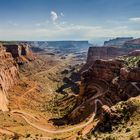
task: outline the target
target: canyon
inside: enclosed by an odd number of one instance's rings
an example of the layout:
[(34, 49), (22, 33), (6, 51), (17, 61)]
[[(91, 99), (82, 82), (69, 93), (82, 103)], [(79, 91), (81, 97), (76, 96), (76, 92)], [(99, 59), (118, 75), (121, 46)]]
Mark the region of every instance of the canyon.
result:
[(1, 59), (0, 63), (1, 67), (0, 76), (0, 95), (1, 96), (0, 100), (0, 110), (4, 111), (8, 111), (8, 98), (7, 100), (8, 93), (7, 93), (9, 89), (13, 87), (18, 82), (19, 78), (19, 66), (17, 65), (21, 64), (26, 63), (24, 62), (30, 61), (34, 59), (34, 57), (28, 45), (29, 44), (19, 44), (21, 45), (13, 44), (0, 44), (0, 59)]
[[(87, 58), (87, 65), (88, 65), (92, 64), (95, 60), (100, 59), (106, 60), (121, 56), (126, 55), (127, 55), (132, 52), (140, 49), (140, 39), (126, 38), (119, 38), (105, 42), (103, 46), (94, 46), (89, 48)], [(114, 44), (112, 43), (115, 42)]]
[[(13, 138), (20, 139), (67, 139), (83, 139), (90, 135), (94, 139), (98, 137), (106, 138), (104, 131), (109, 129), (110, 133), (115, 133), (117, 129), (113, 130), (114, 124), (119, 125), (126, 116), (117, 110), (126, 109), (127, 114), (129, 110), (128, 123), (134, 112), (136, 113), (135, 106), (129, 102), (139, 102), (140, 88), (140, 55), (139, 50), (140, 44), (139, 39), (127, 38), (123, 38), (114, 44), (106, 42), (104, 46), (96, 46), (90, 47), (91, 45), (86, 41), (76, 42), (72, 41), (66, 42), (64, 41), (58, 42), (38, 42), (36, 48), (34, 45), (37, 43), (24, 41), (13, 43), (5, 42), (0, 44), (0, 86), (1, 84), (0, 95), (0, 121), (1, 125), (0, 132), (0, 139), (7, 139)], [(106, 120), (106, 115), (113, 120)], [(116, 108), (119, 104), (123, 104), (120, 108)], [(137, 120), (138, 124), (134, 124), (135, 128), (140, 123)], [(46, 46), (49, 43), (50, 46), (48, 50)], [(84, 46), (79, 49), (77, 45)], [(64, 51), (60, 51), (66, 46), (67, 46)], [(87, 58), (85, 53), (88, 48)], [(140, 115), (136, 114), (138, 120)], [(124, 139), (125, 135), (126, 134), (122, 133)], [(128, 133), (127, 140), (130, 135)]]

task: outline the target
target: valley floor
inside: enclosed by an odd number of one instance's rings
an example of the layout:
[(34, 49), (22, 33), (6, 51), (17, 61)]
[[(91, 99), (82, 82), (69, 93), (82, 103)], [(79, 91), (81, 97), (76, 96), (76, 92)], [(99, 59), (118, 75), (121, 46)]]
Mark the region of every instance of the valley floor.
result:
[[(10, 112), (4, 113), (0, 112), (0, 123), (1, 127), (0, 132), (3, 135), (0, 135), (0, 139), (12, 139), (16, 138), (23, 139), (35, 139), (40, 138), (51, 139), (56, 138), (60, 139), (73, 136), (77, 131), (78, 133), (80, 127), (74, 126), (78, 127), (73, 130), (73, 126), (69, 126), (57, 127), (53, 125), (53, 122), (48, 121), (53, 118), (60, 118), (64, 116), (74, 105), (75, 97), (71, 94), (65, 94), (57, 93), (56, 90), (64, 84), (63, 79), (66, 75), (62, 75), (61, 72), (67, 68), (71, 67), (75, 65), (79, 64), (79, 61), (75, 61), (75, 57), (71, 54), (66, 57), (68, 58), (62, 59), (61, 57), (55, 56), (42, 55), (38, 55), (35, 61), (24, 65), (20, 67), (20, 77), (21, 81), (12, 89), (9, 92), (9, 106)], [(66, 106), (59, 105), (62, 107), (57, 106), (55, 103), (62, 100), (66, 98), (70, 98)], [(54, 132), (58, 129), (58, 133)], [(62, 132), (66, 130), (66, 134)], [(84, 124), (80, 124), (81, 126)]]
[[(90, 139), (95, 140), (131, 140), (135, 139), (139, 140), (140, 134), (140, 108), (138, 108), (129, 121), (120, 123), (119, 126), (113, 126), (113, 131), (104, 133), (96, 131), (94, 132), (89, 132), (98, 124), (99, 120), (97, 119), (93, 121), (94, 113), (81, 123), (72, 125), (64, 122), (65, 125), (59, 126), (54, 125), (55, 121), (53, 120), (58, 120), (68, 114), (69, 111), (75, 106), (77, 97), (76, 91), (78, 90), (77, 87), (70, 88), (74, 85), (67, 85), (65, 82), (71, 74), (73, 72), (78, 71), (81, 67), (83, 62), (78, 60), (72, 53), (65, 58), (56, 55), (52, 56), (44, 54), (39, 54), (35, 61), (20, 66), (20, 79), (21, 79), (15, 87), (9, 91), (9, 107), (10, 111), (4, 113), (0, 111), (0, 139), (3, 140), (17, 139), (22, 140), (38, 140), (36, 139), (43, 140), (61, 139), (72, 140), (77, 139), (86, 140)], [(127, 103), (132, 102), (136, 106), (140, 106), (140, 96), (133, 98)], [(75, 88), (76, 90), (71, 90)]]

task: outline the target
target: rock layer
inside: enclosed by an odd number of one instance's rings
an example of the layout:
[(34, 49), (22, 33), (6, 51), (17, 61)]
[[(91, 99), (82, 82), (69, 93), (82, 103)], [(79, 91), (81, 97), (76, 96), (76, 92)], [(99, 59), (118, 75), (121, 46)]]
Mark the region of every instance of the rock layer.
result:
[(140, 70), (138, 67), (134, 67), (130, 69), (127, 69), (124, 64), (124, 61), (120, 60), (96, 60), (90, 68), (84, 72), (82, 74), (81, 80), (80, 91), (79, 95), (77, 99), (77, 103), (74, 109), (75, 110), (72, 110), (68, 116), (68, 120), (73, 123), (84, 120), (87, 117), (92, 113), (97, 110), (96, 105), (95, 103), (98, 102), (98, 106), (100, 109), (102, 105), (107, 105), (110, 107), (121, 101), (124, 101), (131, 97), (134, 97), (140, 94), (140, 86), (139, 88), (140, 80)]
[(110, 46), (115, 45), (119, 46), (123, 45), (126, 41), (129, 41), (133, 39), (133, 37), (117, 37), (119, 38), (112, 39), (108, 41), (106, 41), (104, 42), (104, 46)]
[(11, 54), (12, 53), (6, 52), (6, 51), (4, 47), (0, 44), (0, 110), (4, 111), (8, 111), (8, 109), (7, 104), (8, 106), (7, 91), (15, 84), (16, 84), (19, 77), (18, 72), (18, 68), (17, 64), (14, 60)]
[(13, 57), (17, 62), (18, 64), (22, 64), (26, 62), (34, 60), (34, 56), (31, 50), (30, 51), (30, 46), (28, 44), (24, 43), (19, 43), (21, 44), (5, 44), (4, 46), (6, 49), (6, 51), (11, 53)]
[(116, 57), (121, 56), (128, 54), (129, 50), (125, 49), (126, 48), (122, 49), (124, 48), (115, 47), (111, 46), (113, 47), (90, 47), (88, 51), (87, 64), (89, 65), (93, 64), (96, 60), (101, 59), (106, 60), (111, 59)]
[(136, 67), (138, 68), (132, 68), (134, 69), (128, 68), (130, 69), (124, 68), (122, 68), (120, 72), (122, 80), (130, 81), (135, 82), (139, 82), (140, 80), (140, 67)]

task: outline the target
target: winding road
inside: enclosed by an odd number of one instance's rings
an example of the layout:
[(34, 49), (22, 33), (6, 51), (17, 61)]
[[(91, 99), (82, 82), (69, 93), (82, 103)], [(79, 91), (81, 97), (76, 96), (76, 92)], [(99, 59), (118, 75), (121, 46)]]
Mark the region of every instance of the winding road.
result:
[[(92, 89), (94, 89), (98, 92), (96, 94), (86, 101), (87, 102), (91, 102), (96, 105), (95, 106), (94, 111), (91, 116), (88, 120), (87, 122), (79, 123), (81, 124), (74, 125), (68, 128), (57, 129), (53, 129), (53, 130), (47, 127), (47, 125), (48, 124), (44, 125), (40, 122), (40, 118), (37, 117), (32, 114), (29, 113), (24, 111), (22, 107), (21, 109), (20, 103), (21, 99), (27, 94), (31, 92), (36, 89), (37, 85), (36, 83), (33, 87), (26, 92), (18, 99), (18, 103), (19, 109), (17, 110), (13, 110), (10, 112), (12, 115), (16, 115), (22, 117), (28, 124), (37, 129), (51, 134), (61, 134), (71, 132), (77, 130), (82, 129), (91, 124), (92, 123), (97, 112), (97, 103), (101, 103), (102, 104), (101, 100), (97, 99), (102, 96), (107, 92), (108, 92), (108, 89), (105, 90), (101, 85), (97, 84), (92, 85)], [(53, 67), (48, 70), (47, 70), (40, 72), (36, 73), (34, 76), (40, 75), (46, 72), (51, 72), (51, 74), (53, 70), (57, 68), (60, 64)], [(84, 103), (83, 103), (77, 107), (73, 112), (77, 112), (78, 110), (79, 109), (84, 106)], [(51, 90), (49, 86), (47, 86), (49, 91), (52, 92), (53, 92), (52, 89)], [(70, 61), (70, 59), (67, 60)]]
[[(94, 100), (95, 108), (95, 109), (93, 113), (87, 122), (81, 124), (75, 125), (71, 128), (64, 128), (60, 130), (61, 129), (54, 130), (50, 130), (47, 126), (40, 124), (39, 123), (39, 119), (33, 115), (30, 114), (21, 110), (13, 110), (12, 109), (11, 114), (20, 116), (21, 117), (30, 125), (42, 131), (47, 132), (53, 134), (58, 134), (70, 132), (75, 130), (84, 128), (85, 127), (91, 123), (92, 123), (93, 120), (96, 114), (97, 110), (97, 104), (98, 102), (102, 104), (101, 100), (98, 99), (98, 97), (99, 97), (106, 93), (107, 92), (109, 91), (107, 90), (104, 91), (104, 89), (98, 85), (99, 86), (93, 85), (96, 87), (93, 87), (97, 90), (97, 94), (95, 95), (91, 98), (87, 100), (87, 102), (91, 102), (91, 101), (93, 102)], [(82, 107), (83, 105), (82, 103), (79, 107), (74, 110), (75, 111)]]

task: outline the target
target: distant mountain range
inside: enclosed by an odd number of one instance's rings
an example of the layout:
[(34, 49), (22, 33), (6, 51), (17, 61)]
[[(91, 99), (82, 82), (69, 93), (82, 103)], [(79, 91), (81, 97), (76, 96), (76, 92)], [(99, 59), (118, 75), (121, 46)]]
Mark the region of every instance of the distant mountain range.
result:
[(32, 49), (38, 48), (43, 49), (45, 51), (59, 52), (70, 53), (77, 52), (86, 51), (87, 53), (88, 48), (93, 45), (91, 44), (87, 41), (28, 41), (27, 43), (31, 45), (34, 48)]

